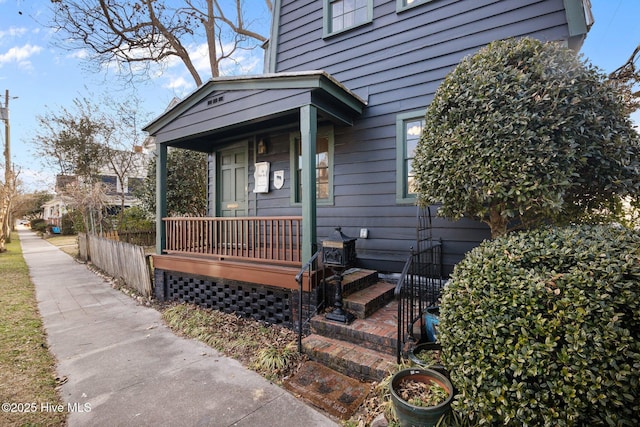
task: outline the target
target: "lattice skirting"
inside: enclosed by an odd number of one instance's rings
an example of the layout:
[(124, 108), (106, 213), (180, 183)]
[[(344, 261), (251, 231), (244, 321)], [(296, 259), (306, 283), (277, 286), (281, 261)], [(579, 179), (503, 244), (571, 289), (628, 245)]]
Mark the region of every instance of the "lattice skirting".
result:
[(156, 297), (161, 301), (175, 301), (192, 303), (201, 307), (219, 310), (228, 313), (235, 313), (244, 317), (249, 317), (272, 324), (280, 324), (287, 327), (293, 327), (292, 308), (293, 293), (289, 290), (230, 280), (188, 275), (189, 274), (161, 270), (155, 269), (155, 279)]

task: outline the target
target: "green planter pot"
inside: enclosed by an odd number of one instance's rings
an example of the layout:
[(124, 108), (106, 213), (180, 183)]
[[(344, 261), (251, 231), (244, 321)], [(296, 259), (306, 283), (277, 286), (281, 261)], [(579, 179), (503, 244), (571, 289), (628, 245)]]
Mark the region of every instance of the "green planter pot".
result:
[[(450, 405), (453, 398), (453, 386), (447, 377), (441, 373), (431, 369), (421, 369), (411, 368), (398, 371), (392, 378), (390, 384), (391, 399), (399, 422), (402, 427), (426, 427), (435, 426), (443, 415), (450, 411)], [(396, 391), (402, 382), (410, 380), (421, 382), (428, 384), (433, 381), (443, 387), (448, 393), (447, 399), (443, 402), (435, 406), (416, 406), (409, 403), (402, 399)]]
[(429, 363), (421, 359), (420, 355), (424, 353), (435, 352), (441, 352), (441, 344), (433, 342), (426, 342), (428, 343), (423, 343), (416, 346), (409, 352), (408, 356), (412, 363), (423, 369), (432, 369), (437, 371), (443, 374), (448, 377), (448, 373), (442, 364), (438, 363)]

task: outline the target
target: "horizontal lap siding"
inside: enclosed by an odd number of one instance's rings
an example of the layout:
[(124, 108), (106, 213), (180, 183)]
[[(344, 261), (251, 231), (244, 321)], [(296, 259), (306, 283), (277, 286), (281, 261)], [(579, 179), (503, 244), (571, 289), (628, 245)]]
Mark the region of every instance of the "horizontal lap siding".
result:
[[(359, 257), (373, 259), (404, 259), (415, 240), (416, 206), (396, 204), (396, 135), (395, 122), (397, 114), (426, 108), (443, 78), (460, 60), (493, 40), (517, 36), (532, 36), (545, 40), (566, 39), (568, 33), (562, 0), (535, 1), (527, 0), (480, 0), (470, 1), (436, 0), (396, 14), (396, 0), (374, 0), (374, 21), (370, 24), (326, 39), (322, 38), (323, 2), (318, 0), (282, 0), (276, 71), (325, 70), (351, 90), (368, 100), (368, 106), (361, 118), (348, 128), (335, 127), (334, 206), (318, 206), (318, 238), (326, 238), (334, 226), (342, 226), (346, 235), (357, 236), (361, 227), (369, 229), (369, 239), (359, 239), (357, 243)], [(467, 220), (452, 223), (438, 217), (433, 224), (433, 237), (445, 239), (445, 262), (449, 267), (459, 261), (463, 254), (489, 235), (485, 225)]]
[[(310, 103), (308, 90), (302, 89), (282, 89), (278, 90), (261, 91), (251, 90), (218, 91), (202, 101), (158, 132), (156, 139), (160, 142), (175, 140), (199, 134), (205, 134), (214, 129), (220, 129), (231, 126), (237, 125), (248, 120), (261, 118), (274, 114), (291, 110), (292, 106), (300, 106)], [(209, 99), (223, 97), (222, 101), (208, 106)]]
[[(250, 164), (249, 187), (249, 196), (252, 201), (249, 214), (253, 216), (256, 211), (258, 216), (297, 216), (301, 215), (301, 208), (298, 206), (292, 206), (290, 202), (290, 194), (292, 182), (290, 167), (290, 134), (288, 131), (269, 135), (268, 148), (267, 154), (259, 155), (257, 161), (260, 162), (266, 161), (270, 163), (270, 189), (269, 193), (252, 193), (255, 186), (255, 182), (253, 174), (255, 168)], [(273, 183), (273, 172), (279, 170), (283, 170), (285, 175), (283, 187), (279, 190), (274, 188)]]

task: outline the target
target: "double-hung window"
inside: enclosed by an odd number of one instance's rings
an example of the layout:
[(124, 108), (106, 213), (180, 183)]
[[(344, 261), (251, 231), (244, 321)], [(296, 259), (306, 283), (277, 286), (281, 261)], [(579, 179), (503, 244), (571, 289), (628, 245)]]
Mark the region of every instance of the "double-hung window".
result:
[(413, 158), (425, 124), (425, 110), (401, 114), (396, 117), (396, 199), (398, 203), (411, 203), (415, 200), (416, 194), (415, 175), (412, 166)]
[(324, 0), (324, 37), (345, 31), (352, 28), (371, 22), (373, 18), (373, 0)]
[[(316, 182), (316, 199), (318, 204), (331, 204), (333, 201), (333, 148), (334, 144), (333, 131), (332, 127), (318, 129), (316, 141), (316, 151), (315, 160), (316, 168), (315, 172)], [(292, 167), (291, 170), (296, 172), (292, 174), (294, 182), (292, 185), (292, 203), (297, 204), (302, 202), (302, 196), (304, 189), (302, 178), (302, 154), (301, 139), (299, 134), (293, 134), (291, 138)]]

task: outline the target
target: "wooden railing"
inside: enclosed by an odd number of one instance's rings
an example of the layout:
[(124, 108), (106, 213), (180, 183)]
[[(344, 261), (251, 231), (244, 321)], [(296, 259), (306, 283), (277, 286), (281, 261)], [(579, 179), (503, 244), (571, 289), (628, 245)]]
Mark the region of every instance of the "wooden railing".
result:
[(239, 217), (235, 218), (215, 217), (186, 217), (162, 218), (166, 226), (166, 246), (164, 252), (171, 254), (189, 254), (208, 255), (227, 259), (267, 261), (285, 265), (301, 266), (301, 225), (302, 217)]

